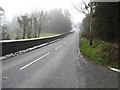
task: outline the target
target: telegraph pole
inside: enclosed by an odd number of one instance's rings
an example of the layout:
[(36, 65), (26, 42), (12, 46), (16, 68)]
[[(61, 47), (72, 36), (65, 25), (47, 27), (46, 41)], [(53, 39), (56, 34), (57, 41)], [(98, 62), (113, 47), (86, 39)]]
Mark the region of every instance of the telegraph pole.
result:
[(91, 47), (93, 43), (92, 36), (92, 11), (93, 13), (92, 6), (92, 0), (90, 0), (90, 36), (89, 37), (90, 41), (90, 45)]

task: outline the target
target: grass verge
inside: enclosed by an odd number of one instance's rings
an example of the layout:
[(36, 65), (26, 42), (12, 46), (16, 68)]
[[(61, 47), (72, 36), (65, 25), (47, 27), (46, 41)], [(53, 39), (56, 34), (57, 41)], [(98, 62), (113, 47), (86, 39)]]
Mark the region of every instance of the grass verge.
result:
[[(57, 35), (56, 33), (40, 33), (40, 37), (45, 37)], [(16, 36), (15, 35), (11, 35), (10, 40), (16, 40)], [(18, 37), (22, 39), (22, 36), (20, 36)], [(26, 38), (27, 40), (27, 37)], [(32, 37), (31, 36), (31, 38), (32, 38)], [(34, 38), (34, 37), (33, 36), (33, 38)]]
[(83, 37), (80, 35), (80, 39), (81, 37), (80, 42), (80, 49), (81, 53), (89, 58), (93, 61), (103, 65), (105, 66), (109, 66), (114, 68), (118, 68), (118, 60), (116, 60), (117, 55), (113, 55), (113, 53), (116, 54), (116, 53), (115, 49), (113, 52), (112, 50), (114, 49), (105, 50), (112, 46), (110, 43), (104, 41), (98, 40), (94, 40), (93, 42), (93, 46), (90, 47), (89, 42), (89, 40), (88, 39)]
[(41, 32), (40, 37), (45, 37), (57, 35), (58, 34), (52, 33), (42, 33)]

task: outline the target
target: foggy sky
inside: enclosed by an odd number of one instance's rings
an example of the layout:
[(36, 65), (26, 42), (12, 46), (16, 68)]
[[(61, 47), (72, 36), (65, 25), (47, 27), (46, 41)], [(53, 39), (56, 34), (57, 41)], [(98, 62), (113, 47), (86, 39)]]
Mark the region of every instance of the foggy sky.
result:
[(77, 22), (82, 21), (82, 20), (84, 16), (85, 15), (78, 12), (78, 11), (73, 8), (72, 4), (81, 3), (79, 2), (83, 0), (0, 0), (0, 6), (5, 10), (5, 14), (8, 20), (12, 20), (13, 17), (17, 15), (26, 13), (30, 13), (36, 10), (49, 10), (54, 8), (58, 8), (67, 9), (69, 10), (72, 16), (72, 21)]

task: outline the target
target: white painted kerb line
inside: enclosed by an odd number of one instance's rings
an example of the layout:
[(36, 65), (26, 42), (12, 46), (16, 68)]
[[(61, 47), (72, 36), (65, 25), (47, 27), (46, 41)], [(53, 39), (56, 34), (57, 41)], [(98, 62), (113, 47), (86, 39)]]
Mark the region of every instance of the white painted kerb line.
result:
[(54, 49), (56, 50), (62, 46), (61, 44), (60, 46), (59, 46), (56, 48)]
[(24, 69), (29, 66), (41, 59), (50, 54), (51, 53), (48, 53), (35, 60), (24, 66), (20, 68), (20, 70)]
[(108, 66), (108, 68), (110, 68), (112, 70), (120, 73), (120, 70), (118, 69), (112, 68)]

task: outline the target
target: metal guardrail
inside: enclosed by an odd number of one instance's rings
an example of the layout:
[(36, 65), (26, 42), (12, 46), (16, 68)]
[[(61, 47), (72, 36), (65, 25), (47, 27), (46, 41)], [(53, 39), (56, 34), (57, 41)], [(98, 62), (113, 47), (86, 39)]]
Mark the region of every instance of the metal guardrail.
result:
[(52, 36), (43, 38), (37, 38), (27, 39), (13, 40), (6, 40), (0, 41), (0, 46), (2, 46), (2, 48), (0, 48), (1, 49), (3, 50), (0, 50), (0, 54), (3, 56), (8, 55), (6, 54), (14, 53), (18, 51), (33, 47), (38, 45), (50, 42), (58, 39), (61, 38), (65, 37), (65, 36), (70, 34), (74, 32), (69, 32), (67, 33), (66, 33), (59, 35)]

